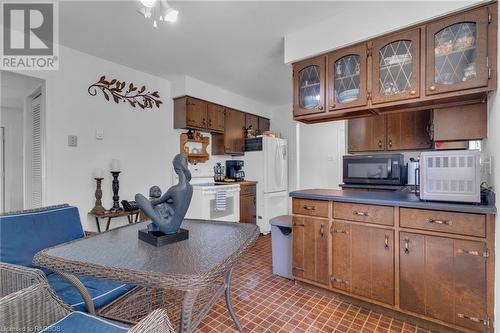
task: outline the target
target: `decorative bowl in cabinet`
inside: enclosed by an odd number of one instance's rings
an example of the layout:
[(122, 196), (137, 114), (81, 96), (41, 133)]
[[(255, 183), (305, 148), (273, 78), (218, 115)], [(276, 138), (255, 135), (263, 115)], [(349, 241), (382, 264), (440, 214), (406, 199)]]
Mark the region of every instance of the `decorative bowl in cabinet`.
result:
[(342, 92), (338, 94), (338, 99), (340, 103), (347, 103), (351, 102), (355, 100), (359, 97), (359, 89), (350, 89), (348, 90), (342, 91)]

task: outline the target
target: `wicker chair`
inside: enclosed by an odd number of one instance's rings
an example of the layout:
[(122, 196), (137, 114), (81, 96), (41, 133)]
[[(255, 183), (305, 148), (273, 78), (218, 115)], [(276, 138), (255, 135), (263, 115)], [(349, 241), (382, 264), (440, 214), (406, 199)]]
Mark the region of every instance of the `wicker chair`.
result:
[(0, 298), (0, 327), (10, 332), (70, 332), (74, 333), (93, 332), (107, 332), (154, 333), (169, 333), (174, 332), (169, 320), (164, 310), (155, 310), (133, 327), (129, 328), (82, 312), (75, 312), (54, 293), (47, 283), (39, 283)]

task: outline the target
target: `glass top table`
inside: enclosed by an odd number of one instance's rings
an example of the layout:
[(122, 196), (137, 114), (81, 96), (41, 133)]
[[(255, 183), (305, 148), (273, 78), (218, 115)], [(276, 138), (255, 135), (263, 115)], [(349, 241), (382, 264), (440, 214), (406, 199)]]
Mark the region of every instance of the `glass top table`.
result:
[[(241, 331), (241, 326), (232, 308), (230, 290), (230, 284), (233, 267), (241, 256), (258, 239), (259, 231), (257, 225), (206, 221), (185, 220), (180, 227), (189, 230), (189, 239), (160, 247), (156, 247), (138, 239), (138, 231), (147, 227), (148, 221), (122, 227), (90, 237), (73, 241), (40, 251), (33, 260), (34, 264), (48, 268), (64, 276), (77, 287), (87, 303), (93, 302), (85, 289), (73, 275), (83, 275), (137, 285), (138, 287), (129, 293), (135, 293), (137, 300), (146, 298), (136, 296), (140, 287), (143, 293), (158, 295), (158, 290), (174, 290), (183, 291), (184, 296), (182, 303), (179, 324), (179, 332), (192, 332), (217, 299), (224, 293), (228, 310), (237, 328)], [(197, 317), (193, 318), (193, 311), (197, 297), (210, 288), (214, 299), (207, 300), (206, 306), (199, 309)], [(90, 313), (94, 310), (93, 304), (87, 304)], [(135, 308), (139, 308), (136, 303)]]

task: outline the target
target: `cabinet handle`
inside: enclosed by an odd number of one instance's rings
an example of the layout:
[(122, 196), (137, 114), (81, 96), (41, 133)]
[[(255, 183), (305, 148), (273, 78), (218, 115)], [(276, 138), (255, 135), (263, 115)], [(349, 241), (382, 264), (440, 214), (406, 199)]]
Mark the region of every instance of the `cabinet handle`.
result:
[(336, 107), (336, 103), (335, 105), (334, 103), (330, 105), (331, 110), (332, 109)]
[(389, 249), (389, 235), (384, 235), (384, 245), (385, 249)]
[(298, 267), (292, 267), (293, 270), (304, 272), (304, 268)]
[(484, 252), (481, 252), (473, 250), (458, 249), (457, 251), (459, 254), (475, 256), (480, 256), (488, 259), (489, 255), (488, 251)]
[(304, 224), (294, 223), (293, 226), (298, 227), (304, 227)]
[(253, 200), (254, 206), (256, 203), (256, 197), (254, 197)]
[(381, 148), (382, 146), (382, 140), (379, 140), (378, 143), (378, 147)]
[(349, 234), (349, 232), (345, 230), (333, 229), (332, 228), (332, 233), (336, 233), (347, 234), (345, 235)]
[(391, 139), (389, 139), (389, 144), (388, 142), (390, 148), (391, 147), (392, 147), (393, 144)]
[(410, 239), (409, 238), (405, 238), (404, 241), (405, 243), (404, 248), (404, 252), (407, 256), (410, 253), (409, 246)]
[(368, 217), (368, 212), (364, 212), (352, 211), (352, 214), (356, 216), (361, 216)]
[(436, 90), (436, 86), (434, 85), (433, 85), (429, 87), (430, 92), (431, 91), (435, 91)]
[(318, 108), (321, 112), (323, 110), (323, 106), (320, 105)]
[(324, 226), (323, 222), (320, 226), (320, 235), (323, 239), (324, 235)]
[(458, 313), (457, 316), (459, 318), (469, 320), (475, 323), (477, 323), (481, 324), (485, 326), (489, 326), (489, 320), (487, 319), (482, 319), (477, 317), (471, 316), (464, 314)]
[(446, 220), (439, 220), (431, 218), (427, 218), (427, 222), (431, 224), (448, 225), (452, 225), (452, 221)]
[(415, 95), (416, 93), (416, 91), (415, 90), (411, 90), (410, 93), (410, 95)]
[(316, 209), (316, 207), (315, 206), (311, 206), (305, 205), (304, 204), (303, 209), (310, 211), (315, 211)]
[(333, 282), (347, 284), (348, 286), (349, 282), (349, 281), (334, 277), (335, 276), (331, 276), (330, 280)]

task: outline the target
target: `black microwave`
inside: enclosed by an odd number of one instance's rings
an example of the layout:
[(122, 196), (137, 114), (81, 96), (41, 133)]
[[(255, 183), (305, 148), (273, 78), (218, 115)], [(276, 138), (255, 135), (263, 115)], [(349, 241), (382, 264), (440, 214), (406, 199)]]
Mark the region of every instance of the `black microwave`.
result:
[(373, 155), (347, 155), (343, 157), (343, 182), (346, 184), (367, 184), (404, 185), (406, 181), (405, 177), (406, 175), (404, 164), (404, 156), (401, 154), (375, 154)]

